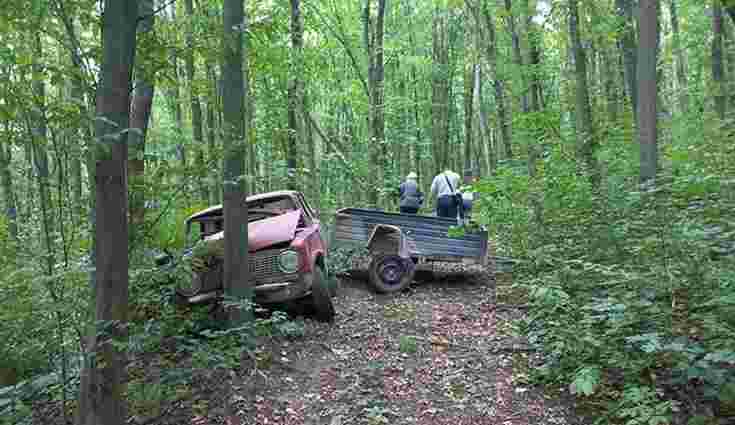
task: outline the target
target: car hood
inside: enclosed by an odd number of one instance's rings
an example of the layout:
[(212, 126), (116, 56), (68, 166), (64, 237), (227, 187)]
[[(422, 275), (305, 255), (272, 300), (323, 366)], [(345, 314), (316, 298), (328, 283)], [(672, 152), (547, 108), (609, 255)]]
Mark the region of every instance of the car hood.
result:
[[(290, 241), (294, 239), (298, 223), (301, 216), (301, 210), (296, 210), (281, 215), (260, 220), (249, 224), (248, 227), (248, 250), (252, 252), (277, 244)], [(224, 231), (209, 236), (204, 240), (209, 241), (222, 240), (224, 237)]]

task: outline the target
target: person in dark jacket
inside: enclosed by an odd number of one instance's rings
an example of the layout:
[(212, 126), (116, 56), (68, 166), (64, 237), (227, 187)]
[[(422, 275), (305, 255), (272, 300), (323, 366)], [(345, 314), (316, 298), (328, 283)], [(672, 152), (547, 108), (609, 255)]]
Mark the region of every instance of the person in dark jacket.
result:
[(416, 181), (417, 177), (416, 173), (412, 172), (407, 176), (405, 181), (400, 184), (399, 189), (400, 202), (399, 207), (401, 213), (416, 214), (423, 202), (424, 195), (419, 189)]

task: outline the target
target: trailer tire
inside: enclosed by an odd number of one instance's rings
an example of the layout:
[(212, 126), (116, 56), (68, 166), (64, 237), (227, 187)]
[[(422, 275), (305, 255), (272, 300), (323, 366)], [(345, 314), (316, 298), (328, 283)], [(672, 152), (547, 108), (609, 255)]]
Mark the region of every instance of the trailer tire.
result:
[(378, 255), (373, 257), (369, 267), (369, 281), (374, 290), (381, 293), (386, 293), (397, 292), (406, 288), (413, 280), (415, 272), (415, 267), (413, 263), (410, 259), (405, 259), (397, 255)]

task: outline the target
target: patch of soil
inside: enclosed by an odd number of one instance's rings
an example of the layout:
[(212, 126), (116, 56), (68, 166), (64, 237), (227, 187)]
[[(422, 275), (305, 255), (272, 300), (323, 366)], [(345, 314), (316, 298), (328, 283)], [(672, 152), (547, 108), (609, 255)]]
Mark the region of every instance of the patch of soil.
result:
[[(461, 281), (423, 281), (398, 294), (375, 294), (369, 291), (365, 282), (344, 279), (341, 292), (336, 300), (337, 318), (332, 326), (306, 320), (306, 337), (293, 341), (282, 341), (275, 349), (273, 361), (268, 368), (255, 373), (252, 397), (241, 397), (233, 408), (241, 424), (328, 425), (351, 424), (574, 424), (582, 422), (571, 413), (566, 402), (548, 398), (539, 389), (527, 385), (527, 370), (534, 361), (522, 338), (513, 335), (511, 320), (524, 312), (513, 308), (496, 309), (495, 285), (469, 285)], [(235, 387), (246, 386), (247, 378), (243, 378)]]
[[(158, 415), (130, 417), (129, 424), (323, 425), (391, 425), (580, 424), (585, 423), (573, 413), (571, 401), (551, 396), (528, 384), (528, 371), (541, 361), (520, 336), (514, 335), (512, 323), (525, 313), (518, 297), (509, 295), (510, 276), (498, 276), (497, 281), (479, 285), (455, 279), (429, 280), (423, 280), (396, 294), (377, 294), (370, 292), (365, 281), (343, 279), (341, 292), (334, 301), (337, 315), (332, 325), (305, 319), (305, 335), (299, 338), (265, 339), (259, 342), (254, 358), (246, 360), (237, 371), (193, 370), (188, 359), (174, 359), (177, 368), (188, 368), (191, 372), (188, 401), (162, 401)], [(170, 367), (150, 358), (146, 374), (154, 379), (157, 367)]]

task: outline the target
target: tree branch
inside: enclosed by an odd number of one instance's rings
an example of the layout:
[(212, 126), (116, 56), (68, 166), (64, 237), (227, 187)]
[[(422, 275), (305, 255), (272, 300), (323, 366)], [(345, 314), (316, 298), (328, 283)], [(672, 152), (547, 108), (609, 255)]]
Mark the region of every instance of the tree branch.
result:
[[(369, 91), (367, 81), (363, 75), (356, 57), (351, 47), (347, 42), (343, 34), (340, 34), (334, 27), (329, 24), (327, 20), (316, 7), (311, 7), (311, 9), (320, 19), (327, 28), (342, 45), (351, 61), (351, 64), (356, 75), (361, 83), (366, 95), (369, 96)], [(335, 16), (339, 19), (339, 14), (335, 12)], [(304, 6), (310, 7), (305, 4)]]

